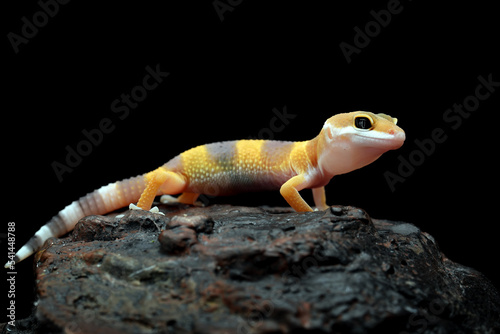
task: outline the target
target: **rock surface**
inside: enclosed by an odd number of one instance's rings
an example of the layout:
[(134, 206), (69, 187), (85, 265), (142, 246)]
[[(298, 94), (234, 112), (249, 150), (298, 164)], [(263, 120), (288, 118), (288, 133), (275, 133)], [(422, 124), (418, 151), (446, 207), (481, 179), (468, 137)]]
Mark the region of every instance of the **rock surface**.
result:
[(216, 205), (204, 208), (160, 206), (165, 216), (142, 211), (130, 211), (120, 218), (115, 215), (86, 217), (81, 220), (73, 232), (65, 239), (55, 240), (39, 257), (36, 271), (39, 300), (35, 315), (30, 324), (40, 333), (373, 333), (500, 333), (500, 296), (497, 290), (477, 271), (448, 260), (440, 251), (433, 237), (408, 223), (372, 219), (360, 208), (335, 206), (323, 212), (299, 213), (277, 208), (253, 208)]

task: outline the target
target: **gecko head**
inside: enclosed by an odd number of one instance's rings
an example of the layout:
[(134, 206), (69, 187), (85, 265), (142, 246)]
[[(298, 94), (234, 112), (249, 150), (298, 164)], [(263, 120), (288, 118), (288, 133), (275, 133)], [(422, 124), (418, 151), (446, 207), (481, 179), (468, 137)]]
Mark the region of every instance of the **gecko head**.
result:
[(376, 114), (364, 111), (357, 111), (355, 112), (338, 114), (330, 118), (326, 121), (320, 134), (322, 149), (320, 150), (319, 163), (322, 169), (332, 175), (342, 174), (362, 167), (374, 161), (384, 153), (389, 150), (399, 149), (405, 141), (405, 133), (400, 127), (396, 125), (397, 119), (385, 114)]

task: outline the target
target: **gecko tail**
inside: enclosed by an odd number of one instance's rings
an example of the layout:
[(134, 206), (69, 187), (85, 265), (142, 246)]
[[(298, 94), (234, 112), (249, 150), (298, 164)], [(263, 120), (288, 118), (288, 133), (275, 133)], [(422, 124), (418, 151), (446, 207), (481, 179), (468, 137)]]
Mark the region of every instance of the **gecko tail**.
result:
[[(80, 219), (86, 216), (93, 215), (101, 215), (118, 209), (127, 206), (131, 203), (137, 202), (146, 186), (146, 178), (144, 174), (138, 176), (108, 184), (84, 196), (68, 205), (35, 233), (28, 241), (25, 245), (21, 247), (15, 255), (14, 262), (18, 263), (36, 252), (42, 247), (46, 240), (52, 237), (59, 237), (72, 230)], [(13, 264), (9, 260), (4, 267), (8, 268)]]

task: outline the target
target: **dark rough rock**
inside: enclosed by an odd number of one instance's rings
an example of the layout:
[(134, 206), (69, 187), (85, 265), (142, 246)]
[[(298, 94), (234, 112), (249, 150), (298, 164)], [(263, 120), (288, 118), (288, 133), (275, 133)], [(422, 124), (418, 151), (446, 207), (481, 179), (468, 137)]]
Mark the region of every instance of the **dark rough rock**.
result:
[(123, 218), (95, 216), (83, 218), (68, 238), (52, 241), (40, 256), (36, 271), (39, 300), (35, 316), (39, 333), (353, 333), (500, 333), (500, 296), (497, 290), (477, 271), (448, 260), (440, 251), (433, 237), (408, 223), (371, 219), (363, 210), (352, 207), (334, 207), (323, 212), (295, 213), (287, 209), (216, 206), (202, 208), (161, 206), (165, 216), (139, 211), (126, 212)]

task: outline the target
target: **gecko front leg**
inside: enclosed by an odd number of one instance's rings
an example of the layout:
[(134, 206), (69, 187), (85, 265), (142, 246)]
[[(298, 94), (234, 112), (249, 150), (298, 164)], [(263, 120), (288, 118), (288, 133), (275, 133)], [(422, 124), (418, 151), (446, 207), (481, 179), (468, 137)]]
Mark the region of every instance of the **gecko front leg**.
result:
[(329, 207), (326, 203), (326, 199), (325, 188), (323, 187), (317, 187), (319, 188), (314, 188), (312, 189), (313, 197), (315, 205), (318, 210), (325, 210)]
[(309, 183), (305, 175), (306, 174), (300, 174), (293, 177), (283, 184), (280, 189), (280, 193), (292, 208), (298, 212), (302, 212), (313, 211), (311, 207), (306, 203), (299, 193), (299, 191), (307, 187)]

